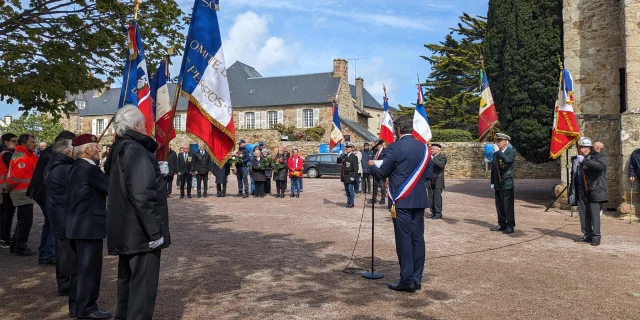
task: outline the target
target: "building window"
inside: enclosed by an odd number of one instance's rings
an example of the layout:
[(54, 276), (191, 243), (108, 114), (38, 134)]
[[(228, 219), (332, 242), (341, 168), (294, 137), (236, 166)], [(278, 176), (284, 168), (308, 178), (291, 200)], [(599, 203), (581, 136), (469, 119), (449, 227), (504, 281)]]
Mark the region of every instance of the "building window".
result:
[(246, 129), (255, 129), (256, 127), (255, 117), (255, 113), (253, 112), (246, 112), (245, 115), (245, 119)]
[(269, 111), (268, 114), (268, 128), (271, 129), (278, 123), (278, 116), (277, 111)]
[(174, 130), (176, 131), (180, 131), (182, 128), (182, 117), (180, 116), (175, 116), (174, 119)]
[(83, 131), (82, 130), (81, 126), (83, 118), (84, 117), (78, 117), (77, 120), (77, 127), (76, 131), (79, 132)]
[(76, 100), (75, 103), (76, 107), (80, 110), (85, 109), (86, 105), (86, 101), (84, 101)]
[(97, 129), (97, 133), (98, 135), (102, 134), (105, 128), (105, 120), (103, 119), (97, 119), (96, 124)]
[(312, 109), (304, 109), (303, 112), (304, 129), (305, 128), (310, 128), (314, 126), (313, 111)]

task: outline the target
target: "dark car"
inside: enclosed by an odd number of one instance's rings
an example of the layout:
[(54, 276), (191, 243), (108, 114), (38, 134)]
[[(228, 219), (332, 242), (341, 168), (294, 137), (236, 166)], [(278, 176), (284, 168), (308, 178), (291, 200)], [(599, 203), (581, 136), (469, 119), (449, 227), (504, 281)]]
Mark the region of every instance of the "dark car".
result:
[(341, 165), (337, 163), (338, 158), (340, 154), (332, 153), (324, 153), (322, 154), (316, 154), (308, 155), (305, 159), (303, 170), (303, 173), (306, 173), (309, 178), (315, 178), (319, 177), (323, 175), (341, 175)]

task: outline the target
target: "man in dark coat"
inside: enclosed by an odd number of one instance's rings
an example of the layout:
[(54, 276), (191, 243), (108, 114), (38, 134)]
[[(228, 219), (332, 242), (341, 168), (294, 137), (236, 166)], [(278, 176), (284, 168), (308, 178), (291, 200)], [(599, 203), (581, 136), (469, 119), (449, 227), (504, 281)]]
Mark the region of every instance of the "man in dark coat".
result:
[[(373, 189), (372, 198), (367, 202), (370, 204), (376, 203), (378, 194), (378, 189), (380, 193), (380, 200), (379, 204), (385, 204), (385, 198), (387, 197), (386, 186), (386, 179), (382, 180), (378, 179), (372, 175), (373, 181)], [(370, 156), (370, 160), (383, 160), (385, 157), (385, 148), (381, 143), (378, 148), (371, 151)]]
[[(46, 202), (46, 188), (44, 174), (46, 166), (53, 157), (52, 145), (41, 150), (32, 179), (27, 190), (27, 195), (39, 205), (44, 215), (44, 223), (42, 229), (39, 249), (38, 260), (40, 264), (55, 264), (55, 238), (53, 234), (50, 230), (50, 222), (48, 216)], [(56, 136), (55, 141), (66, 139), (71, 140), (77, 135), (67, 130), (61, 132)]]
[[(242, 161), (236, 163), (236, 171), (238, 186), (238, 197), (242, 196), (244, 198), (248, 198), (249, 187), (249, 183), (248, 177), (249, 173), (249, 169), (252, 157), (251, 152), (246, 148), (246, 144), (245, 140), (241, 139), (238, 142), (239, 148), (238, 152), (242, 155)], [(244, 194), (242, 193), (244, 189)]]
[(75, 257), (75, 263), (71, 273), (71, 283), (69, 295), (70, 307), (73, 299), (76, 303), (75, 314), (79, 319), (107, 319), (111, 317), (111, 313), (103, 311), (98, 307), (97, 302), (99, 295), (102, 269), (103, 247), (103, 240), (106, 235), (106, 211), (105, 207), (109, 183), (107, 178), (96, 163), (99, 158), (100, 149), (97, 137), (90, 134), (82, 134), (73, 139), (72, 143), (76, 159), (70, 170), (67, 185), (67, 205), (66, 238), (70, 240), (71, 249)]
[(228, 179), (229, 173), (230, 175), (231, 164), (228, 160), (222, 168), (218, 167), (216, 164), (212, 164), (212, 172), (215, 176), (216, 190), (216, 197), (226, 197), (226, 192)]
[(606, 170), (607, 166), (605, 156), (601, 153), (595, 151), (591, 140), (586, 137), (581, 137), (578, 142), (578, 155), (571, 158), (572, 164), (572, 176), (569, 189), (569, 205), (578, 205), (578, 208), (583, 236), (574, 240), (578, 242), (587, 242), (594, 246), (598, 246), (601, 242), (600, 223), (600, 214), (603, 203), (608, 202), (608, 186), (606, 178)]
[(118, 270), (116, 319), (152, 319), (158, 290), (161, 250), (170, 246), (169, 222), (166, 189), (166, 185), (155, 156), (157, 145), (152, 138), (146, 135), (145, 118), (138, 108), (126, 105), (115, 114), (115, 129), (117, 137), (104, 169), (109, 177), (109, 194), (107, 206), (107, 245), (109, 255), (118, 255)]
[(428, 183), (430, 207), (431, 211), (429, 218), (436, 219), (442, 219), (442, 192), (445, 187), (444, 178), (444, 172), (447, 160), (446, 154), (441, 153), (442, 146), (439, 144), (432, 144), (430, 149), (431, 151), (431, 160), (433, 164), (433, 171), (431, 179)]
[(341, 175), (341, 180), (344, 184), (345, 190), (347, 197), (347, 202), (345, 207), (350, 208), (354, 208), (354, 201), (355, 193), (354, 186), (358, 172), (358, 166), (359, 164), (358, 159), (354, 152), (354, 145), (349, 142), (345, 144), (345, 149), (346, 153), (338, 158), (338, 163), (342, 164)]
[(370, 150), (369, 147), (369, 143), (365, 142), (361, 154), (362, 160), (361, 158), (362, 178), (361, 176), (362, 184), (362, 188), (361, 193), (371, 193), (371, 181), (370, 170), (368, 166), (368, 162), (371, 158)]
[(206, 198), (208, 189), (208, 175), (210, 170), (213, 163), (211, 158), (207, 151), (205, 150), (203, 145), (200, 145), (199, 150), (193, 155), (193, 159), (191, 171), (196, 174), (197, 182), (197, 197), (199, 198), (203, 196)]
[(178, 178), (180, 182), (180, 199), (184, 198), (185, 194), (185, 187), (187, 191), (187, 197), (191, 199), (192, 181), (191, 169), (192, 165), (192, 157), (188, 151), (188, 146), (184, 145), (181, 149), (179, 156), (178, 154), (177, 168), (177, 172)]
[(417, 289), (421, 289), (421, 281), (423, 276), (425, 253), (424, 230), (424, 213), (429, 204), (426, 192), (427, 181), (431, 180), (432, 166), (428, 154), (428, 146), (412, 137), (413, 123), (409, 117), (401, 116), (395, 119), (393, 126), (398, 140), (388, 146), (384, 160), (380, 167), (375, 166), (373, 159), (369, 163), (372, 175), (381, 180), (389, 178), (389, 191), (392, 197), (394, 205), (391, 212), (393, 220), (397, 253), (400, 265), (400, 282), (388, 285), (391, 290), (413, 292)]
[(169, 171), (167, 175), (165, 177), (167, 193), (167, 198), (172, 198), (171, 193), (172, 195), (172, 188), (174, 176), (177, 172), (178, 162), (178, 158), (176, 152), (172, 149), (170, 148), (168, 153), (166, 159), (168, 166)]
[[(71, 272), (73, 268), (73, 263), (72, 258), (74, 257), (69, 240), (66, 234), (67, 212), (67, 182), (70, 170), (75, 161), (73, 153), (72, 140), (59, 140), (52, 144), (54, 155), (45, 169), (45, 179), (47, 199), (46, 204), (50, 222), (51, 230), (56, 240), (55, 250), (56, 277), (59, 296), (65, 296), (70, 294)], [(75, 299), (69, 302), (69, 311), (72, 315), (76, 313)]]
[(492, 227), (491, 231), (501, 231), (505, 234), (510, 234), (514, 232), (515, 225), (514, 200), (514, 170), (516, 155), (514, 148), (508, 148), (509, 142), (511, 138), (506, 134), (496, 133), (496, 143), (499, 149), (494, 152), (491, 173), (491, 187), (495, 192), (495, 201), (498, 219), (498, 226)]

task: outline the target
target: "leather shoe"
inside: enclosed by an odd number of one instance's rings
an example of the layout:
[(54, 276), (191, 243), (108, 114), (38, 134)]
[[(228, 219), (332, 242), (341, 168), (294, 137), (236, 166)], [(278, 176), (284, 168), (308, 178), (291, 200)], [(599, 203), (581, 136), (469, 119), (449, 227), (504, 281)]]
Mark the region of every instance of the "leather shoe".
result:
[(398, 283), (388, 284), (388, 288), (397, 291), (402, 291), (407, 292), (414, 293), (416, 289), (415, 283), (403, 284)]
[(367, 204), (375, 204), (376, 202), (376, 200), (375, 199), (371, 199), (367, 201)]
[(415, 284), (415, 289), (417, 290), (421, 290), (421, 282), (416, 281)]
[(353, 208), (354, 206), (354, 204), (346, 204), (345, 207), (348, 208)]
[(16, 250), (15, 253), (16, 256), (31, 256), (36, 255), (39, 253), (28, 248), (20, 251)]
[(506, 227), (501, 225), (499, 225), (497, 226), (493, 227), (492, 226), (491, 231), (502, 231), (506, 230)]
[(442, 219), (442, 215), (440, 214), (435, 214), (431, 216), (431, 219)]
[(580, 242), (591, 243), (592, 241), (591, 237), (584, 235), (582, 237), (573, 239), (575, 242)]
[(191, 199), (193, 197), (190, 195), (188, 195), (187, 198)]
[(77, 319), (110, 319), (112, 316), (112, 314), (108, 312), (104, 312), (104, 311), (98, 309), (89, 315), (85, 317), (79, 318)]
[(591, 243), (592, 246), (599, 246), (601, 242), (601, 241), (600, 237), (593, 237)]
[(508, 227), (501, 233), (506, 234), (510, 234), (514, 233), (514, 228), (510, 227)]
[(380, 200), (379, 203), (380, 205), (384, 205), (385, 203), (385, 202), (384, 198)]

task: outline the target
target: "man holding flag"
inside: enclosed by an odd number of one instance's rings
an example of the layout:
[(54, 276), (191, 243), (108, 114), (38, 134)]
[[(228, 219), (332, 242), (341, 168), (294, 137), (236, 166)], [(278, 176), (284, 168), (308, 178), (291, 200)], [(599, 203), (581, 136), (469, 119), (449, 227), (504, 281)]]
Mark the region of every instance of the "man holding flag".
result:
[(580, 137), (580, 132), (575, 114), (573, 108), (574, 97), (573, 92), (573, 81), (570, 72), (564, 69), (560, 73), (560, 80), (559, 84), (556, 104), (554, 112), (554, 118), (550, 149), (550, 158), (555, 159), (558, 157), (566, 150), (572, 146)]
[(332, 129), (330, 135), (330, 150), (331, 150), (339, 143), (343, 140), (343, 135), (341, 129), (340, 119), (338, 111), (338, 104), (334, 102), (333, 109), (333, 114)]
[(424, 267), (425, 252), (424, 233), (424, 213), (429, 204), (426, 191), (427, 183), (431, 179), (432, 167), (428, 145), (431, 139), (431, 133), (422, 101), (422, 91), (418, 85), (418, 101), (413, 121), (404, 115), (399, 117), (392, 123), (398, 140), (389, 145), (381, 167), (376, 167), (374, 161), (369, 161), (372, 175), (379, 179), (389, 178), (389, 184), (388, 193), (393, 204), (391, 214), (393, 219), (397, 253), (400, 265), (400, 282), (388, 285), (390, 289), (398, 291), (414, 292), (421, 289), (421, 283)]
[(495, 106), (489, 86), (489, 83), (484, 70), (484, 64), (482, 70), (480, 71), (481, 83), (481, 96), (479, 113), (478, 122), (478, 136), (480, 142), (484, 141), (494, 126), (498, 121), (498, 117)]

